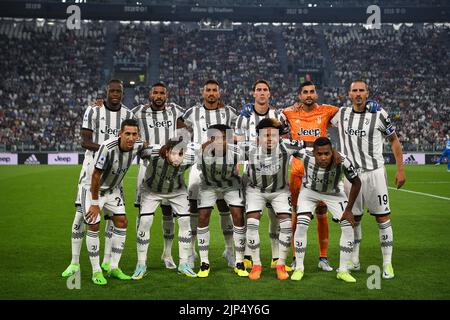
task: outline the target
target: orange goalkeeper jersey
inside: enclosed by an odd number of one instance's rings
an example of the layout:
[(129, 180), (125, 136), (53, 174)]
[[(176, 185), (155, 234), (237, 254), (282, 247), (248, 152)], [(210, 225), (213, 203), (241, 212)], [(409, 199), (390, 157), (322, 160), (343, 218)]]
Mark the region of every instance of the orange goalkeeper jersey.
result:
[[(321, 105), (315, 104), (311, 111), (307, 111), (301, 106), (292, 106), (284, 109), (282, 113), (286, 121), (290, 127), (290, 131), (291, 139), (302, 140), (308, 142), (314, 142), (318, 137), (327, 137), (327, 129), (330, 125), (330, 120), (337, 112), (339, 108), (334, 106), (325, 104)], [(303, 176), (303, 165), (300, 160), (294, 158), (292, 164), (291, 173)]]

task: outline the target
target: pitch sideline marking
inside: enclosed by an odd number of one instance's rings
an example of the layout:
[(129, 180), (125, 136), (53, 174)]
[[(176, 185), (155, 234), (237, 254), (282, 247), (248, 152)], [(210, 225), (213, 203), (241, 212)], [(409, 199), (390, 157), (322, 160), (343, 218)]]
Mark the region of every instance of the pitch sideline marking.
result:
[(445, 200), (450, 201), (450, 198), (439, 196), (431, 194), (419, 192), (409, 190), (405, 189), (399, 189), (392, 187), (387, 187), (390, 189), (400, 191), (416, 194), (427, 196), (431, 197)]

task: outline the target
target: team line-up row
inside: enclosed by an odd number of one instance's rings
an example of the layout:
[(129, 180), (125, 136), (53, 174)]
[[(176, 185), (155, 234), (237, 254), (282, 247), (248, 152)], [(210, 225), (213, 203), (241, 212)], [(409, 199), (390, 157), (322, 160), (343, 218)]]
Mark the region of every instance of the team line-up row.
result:
[[(353, 107), (338, 108), (317, 103), (318, 96), (313, 82), (302, 83), (299, 89), (298, 102), (280, 112), (269, 107), (270, 85), (266, 80), (257, 80), (253, 87), (254, 102), (244, 106), (239, 114), (221, 101), (219, 83), (214, 80), (206, 81), (202, 90), (203, 102), (184, 111), (178, 106), (167, 102), (167, 88), (162, 82), (153, 85), (149, 93), (149, 102), (130, 111), (122, 105), (123, 87), (120, 79), (108, 82), (106, 101), (86, 109), (81, 132), (82, 145), (87, 151), (80, 176), (76, 203), (77, 208), (72, 230), (72, 262), (63, 273), (64, 278), (79, 271), (79, 257), (86, 227), (86, 242), (93, 270), (92, 282), (101, 285), (106, 284), (102, 269), (112, 278), (141, 280), (147, 272), (147, 254), (154, 214), (160, 204), (163, 213), (164, 249), (162, 259), (169, 270), (177, 268), (171, 256), (175, 215), (178, 222), (179, 272), (189, 277), (208, 277), (211, 269), (208, 257), (210, 234), (208, 226), (212, 209), (217, 203), (225, 242), (223, 255), (238, 276), (256, 280), (261, 277), (259, 223), (263, 209), (268, 207), (269, 229), (272, 251), (271, 267), (276, 268), (277, 279), (303, 279), (308, 226), (314, 213), (318, 221), (320, 259), (319, 268), (326, 271), (333, 270), (328, 261), (328, 210), (341, 227), (340, 254), (337, 278), (347, 282), (356, 282), (350, 271), (359, 269), (359, 245), (361, 241), (361, 217), (366, 206), (379, 224), (383, 264), (383, 278), (394, 278), (392, 263), (393, 236), (382, 147), (385, 138), (390, 142), (397, 163), (396, 186), (401, 187), (405, 181), (401, 147), (388, 115), (375, 101), (368, 101), (368, 85), (362, 80), (353, 81), (348, 92)], [(125, 242), (127, 223), (123, 198), (122, 180), (136, 155), (142, 158), (138, 174), (135, 203), (139, 210), (137, 233), (138, 262), (133, 276), (126, 276), (118, 266)], [(100, 267), (98, 235), (101, 209), (106, 217), (105, 256)], [(334, 150), (327, 136), (327, 128), (332, 125), (338, 128), (340, 139), (340, 151)], [(285, 265), (292, 241), (295, 257), (292, 266)], [(200, 255), (200, 269), (197, 274), (193, 270), (196, 257), (195, 242)], [(184, 181), (184, 172), (190, 168), (188, 188)], [(239, 169), (243, 162), (244, 174), (240, 176)], [(288, 167), (292, 156), (291, 174)]]

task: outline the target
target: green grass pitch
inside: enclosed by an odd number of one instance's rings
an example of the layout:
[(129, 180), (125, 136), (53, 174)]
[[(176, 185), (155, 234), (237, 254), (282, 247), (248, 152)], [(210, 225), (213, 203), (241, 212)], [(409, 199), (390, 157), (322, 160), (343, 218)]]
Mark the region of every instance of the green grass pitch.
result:
[[(366, 214), (363, 220), (363, 240), (361, 248), (362, 271), (354, 273), (357, 284), (348, 284), (337, 280), (334, 272), (326, 273), (317, 269), (318, 250), (316, 224), (315, 220), (310, 224), (305, 265), (306, 271), (304, 279), (299, 282), (277, 280), (273, 269), (269, 269), (270, 247), (268, 236), (267, 216), (263, 216), (261, 226), (261, 255), (263, 263), (263, 273), (260, 281), (252, 281), (236, 276), (221, 256), (224, 246), (217, 211), (212, 216), (210, 256), (212, 270), (208, 279), (192, 279), (180, 276), (174, 271), (166, 270), (160, 260), (163, 246), (160, 211), (156, 216), (153, 224), (149, 254), (149, 274), (141, 281), (121, 282), (112, 278), (106, 287), (97, 287), (90, 282), (91, 270), (84, 242), (81, 254), (81, 290), (69, 290), (60, 274), (70, 262), (70, 231), (74, 213), (73, 203), (80, 166), (0, 166), (1, 211), (0, 238), (0, 263), (3, 276), (0, 294), (0, 299), (212, 299), (265, 299), (301, 300), (308, 299), (450, 299), (450, 257), (448, 250), (450, 239), (450, 173), (446, 173), (446, 166), (431, 166), (406, 166), (407, 182), (403, 189), (444, 197), (436, 198), (421, 194), (390, 190), (390, 196), (394, 234), (394, 248), (393, 263), (396, 275), (395, 279), (381, 282), (381, 289), (369, 290), (366, 283), (370, 275), (365, 271), (369, 265), (382, 265), (377, 225), (373, 217)], [(137, 166), (133, 166), (124, 181), (129, 223), (126, 246), (121, 262), (122, 270), (131, 275), (136, 263), (135, 228), (137, 210), (132, 207)], [(330, 219), (330, 233), (329, 258), (332, 265), (337, 266), (340, 229)], [(388, 166), (389, 185), (393, 186), (395, 166)], [(178, 263), (178, 246), (174, 240), (173, 256)], [(103, 227), (100, 239), (103, 243)]]

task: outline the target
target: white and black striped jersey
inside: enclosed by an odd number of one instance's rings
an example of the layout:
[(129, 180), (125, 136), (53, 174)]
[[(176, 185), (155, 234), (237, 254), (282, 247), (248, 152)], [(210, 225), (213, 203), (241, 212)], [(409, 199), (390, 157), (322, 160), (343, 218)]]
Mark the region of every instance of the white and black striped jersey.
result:
[(303, 141), (299, 140), (294, 140), (282, 139), (278, 147), (269, 154), (263, 150), (260, 146), (251, 145), (247, 154), (249, 163), (246, 173), (248, 177), (249, 185), (260, 190), (263, 193), (275, 192), (286, 187), (289, 180), (288, 175), (289, 161), (291, 156), (297, 154), (305, 145)]
[(218, 124), (222, 124), (227, 125), (233, 129), (235, 125), (238, 115), (236, 109), (228, 105), (220, 108), (211, 110), (205, 108), (203, 104), (198, 104), (186, 110), (183, 116), (183, 120), (188, 128), (192, 129), (193, 133), (192, 142), (200, 144), (207, 141), (207, 129), (212, 125)]
[[(133, 118), (133, 114), (127, 107), (122, 104), (120, 110), (114, 111), (104, 105), (100, 107), (96, 106), (89, 106), (84, 113), (82, 128), (93, 132), (93, 142), (100, 145), (107, 140), (117, 136), (121, 126), (122, 121), (126, 119)], [(90, 150), (86, 150), (85, 156), (94, 156), (94, 152)]]
[(201, 153), (197, 165), (198, 168), (201, 173), (200, 177), (203, 185), (222, 188), (240, 188), (241, 183), (236, 166), (242, 158), (241, 148), (237, 145), (233, 144), (227, 144), (227, 147), (224, 152), (220, 155), (211, 151), (207, 146)]
[(158, 111), (153, 110), (150, 105), (139, 105), (132, 110), (134, 117), (138, 122), (141, 136), (141, 139), (147, 142), (151, 145), (158, 144), (164, 145), (168, 140), (176, 136), (177, 119), (182, 117), (184, 110), (179, 105), (172, 103), (167, 103), (164, 110)]
[(341, 153), (342, 161), (341, 165), (337, 166), (332, 162), (328, 168), (322, 168), (317, 165), (312, 151), (304, 150), (300, 150), (295, 156), (303, 161), (305, 170), (305, 174), (303, 178), (303, 186), (311, 190), (322, 193), (331, 194), (340, 193), (343, 189), (342, 173), (344, 174), (349, 181), (353, 181), (358, 175), (350, 160), (346, 156)]
[(340, 151), (346, 155), (357, 169), (368, 171), (376, 169), (384, 165), (384, 158), (382, 153), (383, 149), (383, 142), (387, 136), (391, 136), (395, 131), (388, 114), (384, 109), (375, 113), (371, 113), (366, 111), (360, 113), (355, 111), (350, 107), (344, 107), (339, 109), (335, 116), (331, 119), (331, 123), (339, 129), (340, 143)]
[(256, 142), (257, 133), (256, 131), (256, 127), (262, 119), (269, 118), (275, 118), (279, 120), (284, 124), (286, 122), (281, 117), (281, 115), (279, 111), (270, 107), (265, 114), (259, 114), (254, 110), (249, 118), (242, 115), (239, 115), (236, 122), (235, 130), (235, 134), (239, 136), (243, 136), (246, 141), (252, 142)]
[(188, 147), (185, 152), (183, 162), (177, 167), (171, 165), (163, 158), (159, 155), (160, 148), (156, 146), (153, 146), (152, 153), (148, 158), (148, 164), (146, 169), (144, 181), (151, 191), (157, 193), (170, 193), (186, 187), (185, 183), (184, 174), (185, 171), (195, 164), (197, 158), (194, 150)]
[(134, 158), (137, 155), (144, 158), (150, 155), (151, 150), (148, 148), (144, 148), (143, 141), (137, 141), (131, 151), (125, 152), (120, 149), (120, 137), (115, 137), (103, 142), (100, 146), (100, 148), (96, 155), (94, 164), (95, 168), (101, 170), (102, 174), (100, 180), (100, 191), (106, 191), (111, 190), (120, 185)]

